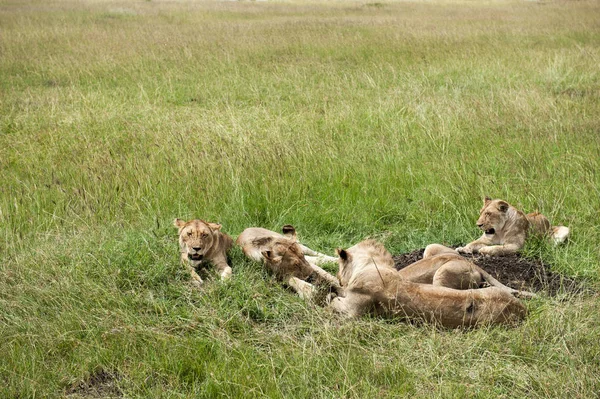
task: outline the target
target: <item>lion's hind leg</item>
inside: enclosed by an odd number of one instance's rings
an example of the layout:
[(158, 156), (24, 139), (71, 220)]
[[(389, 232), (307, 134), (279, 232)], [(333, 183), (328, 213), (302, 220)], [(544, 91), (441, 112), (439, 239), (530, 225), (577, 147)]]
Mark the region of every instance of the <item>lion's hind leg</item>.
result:
[(438, 269), (434, 276), (432, 285), (434, 285), (463, 290), (467, 289), (480, 288), (485, 283), (497, 288), (509, 294), (523, 298), (534, 298), (536, 294), (526, 291), (518, 291), (503, 284), (478, 266), (465, 259), (460, 258), (446, 263)]
[(432, 285), (462, 290), (475, 288), (479, 288), (482, 284), (484, 280), (481, 274), (476, 266), (466, 260), (460, 259), (456, 259), (448, 262), (441, 266), (436, 272), (433, 278)]
[(300, 247), (302, 252), (306, 257), (308, 261), (312, 263), (317, 265), (321, 265), (325, 263), (333, 263), (337, 262), (337, 258), (326, 255), (313, 250), (310, 248), (298, 242), (297, 234), (295, 228), (291, 225), (284, 225), (282, 228), (282, 232), (285, 237), (297, 243)]
[(331, 263), (337, 263), (337, 258), (322, 254), (318, 254), (320, 255), (305, 255), (306, 260), (311, 263), (320, 266), (324, 264)]
[(425, 249), (423, 255), (423, 259), (426, 259), (442, 253), (448, 253), (457, 254), (457, 251), (455, 249), (447, 247), (443, 245), (439, 244), (429, 244)]

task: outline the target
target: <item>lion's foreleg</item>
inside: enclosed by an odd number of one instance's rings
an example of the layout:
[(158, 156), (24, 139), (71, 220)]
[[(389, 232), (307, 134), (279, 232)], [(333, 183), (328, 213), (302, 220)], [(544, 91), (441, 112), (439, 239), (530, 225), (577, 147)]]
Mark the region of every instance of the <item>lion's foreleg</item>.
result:
[(335, 312), (349, 318), (357, 318), (364, 314), (365, 312), (370, 306), (372, 302), (372, 297), (365, 295), (352, 294), (345, 297), (335, 297), (330, 303), (329, 307)]
[(517, 244), (506, 244), (502, 245), (484, 246), (477, 251), (481, 254), (492, 256), (501, 256), (513, 254), (520, 250), (522, 246)]
[(550, 237), (554, 245), (557, 245), (565, 242), (567, 239), (570, 233), (570, 229), (568, 227), (562, 226), (555, 226), (551, 228)]
[(203, 281), (201, 277), (197, 274), (196, 270), (192, 266), (187, 263), (186, 262), (186, 266), (189, 272), (191, 277), (191, 284), (198, 288), (203, 284)]
[(335, 289), (338, 295), (343, 295), (343, 290), (337, 278), (330, 274), (326, 271), (313, 263), (306, 257), (309, 264), (313, 270), (319, 277), (319, 278), (323, 280), (328, 284)]
[(456, 251), (460, 253), (465, 253), (470, 254), (475, 253), (488, 246), (492, 244), (491, 240), (485, 239), (480, 238), (480, 239), (474, 241), (468, 244), (464, 247), (460, 247), (456, 248)]
[(291, 277), (287, 282), (287, 283), (302, 299), (307, 300), (312, 300), (316, 291), (315, 286), (307, 282), (295, 277)]
[(213, 263), (217, 272), (220, 276), (222, 281), (230, 278), (232, 274), (232, 270), (231, 268), (227, 263), (226, 259), (221, 257), (217, 258), (218, 259), (213, 260)]
[(203, 280), (202, 279), (197, 273), (195, 269), (188, 261), (186, 256), (182, 251), (181, 256), (181, 262), (186, 268), (190, 274), (191, 278), (191, 284), (198, 288), (203, 284)]

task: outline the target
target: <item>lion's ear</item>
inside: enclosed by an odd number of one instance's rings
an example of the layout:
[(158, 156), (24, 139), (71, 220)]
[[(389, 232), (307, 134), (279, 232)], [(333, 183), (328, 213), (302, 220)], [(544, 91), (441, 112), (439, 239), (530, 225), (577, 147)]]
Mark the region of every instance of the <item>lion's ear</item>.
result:
[(492, 200), (489, 196), (485, 196), (484, 199), (484, 206), (487, 206)]
[(504, 213), (507, 212), (508, 208), (509, 208), (509, 204), (503, 201), (501, 201), (498, 203), (498, 207), (500, 211)]
[(222, 227), (222, 225), (220, 224), (208, 222), (207, 224), (212, 230), (219, 231)]
[(336, 250), (338, 255), (342, 260), (346, 261), (350, 258), (350, 254), (345, 250), (343, 249), (339, 249), (339, 248)]
[(187, 222), (181, 219), (177, 218), (175, 220), (174, 218), (173, 225), (176, 227), (180, 229), (184, 227), (186, 223)]
[(297, 238), (296, 230), (295, 230), (294, 226), (287, 224), (289, 225), (284, 225), (282, 228), (283, 235), (287, 238), (295, 241)]

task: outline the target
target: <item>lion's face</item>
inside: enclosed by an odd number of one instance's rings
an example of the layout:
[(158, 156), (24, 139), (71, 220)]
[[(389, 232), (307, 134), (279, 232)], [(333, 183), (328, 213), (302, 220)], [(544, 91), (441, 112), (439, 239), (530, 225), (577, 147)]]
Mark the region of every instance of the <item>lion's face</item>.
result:
[(208, 251), (212, 248), (214, 240), (214, 231), (220, 229), (220, 225), (212, 223), (208, 223), (201, 220), (193, 220), (186, 222), (180, 219), (176, 219), (174, 223), (179, 229), (179, 239), (180, 249), (183, 257), (187, 258), (191, 265), (198, 266), (203, 260)]
[(480, 212), (480, 216), (476, 223), (479, 228), (487, 235), (491, 236), (495, 234), (503, 228), (508, 218), (507, 213), (509, 206), (509, 204), (501, 200), (491, 200), (490, 198), (486, 197), (484, 201), (484, 205)]
[(312, 274), (312, 268), (304, 256), (300, 247), (297, 243), (287, 240), (283, 241), (279, 241), (274, 243), (269, 250), (262, 251), (262, 254), (265, 259), (267, 266), (277, 275), (281, 277), (287, 277), (292, 276), (304, 279)]

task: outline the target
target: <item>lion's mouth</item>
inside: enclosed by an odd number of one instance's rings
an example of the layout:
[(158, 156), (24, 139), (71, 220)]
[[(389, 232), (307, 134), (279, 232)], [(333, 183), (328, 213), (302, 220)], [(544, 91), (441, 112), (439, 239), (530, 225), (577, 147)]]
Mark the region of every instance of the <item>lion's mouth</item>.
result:
[(495, 229), (493, 228), (489, 228), (491, 229), (485, 230), (485, 234), (488, 235), (493, 235), (495, 233)]
[(203, 255), (201, 254), (188, 254), (188, 258), (189, 260), (200, 261), (203, 259)]

